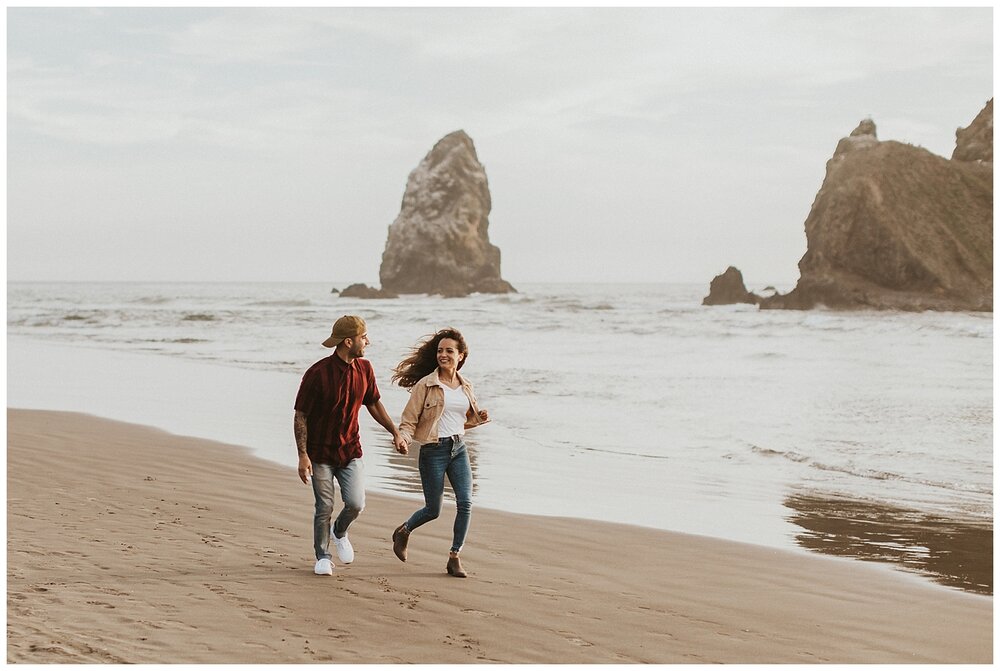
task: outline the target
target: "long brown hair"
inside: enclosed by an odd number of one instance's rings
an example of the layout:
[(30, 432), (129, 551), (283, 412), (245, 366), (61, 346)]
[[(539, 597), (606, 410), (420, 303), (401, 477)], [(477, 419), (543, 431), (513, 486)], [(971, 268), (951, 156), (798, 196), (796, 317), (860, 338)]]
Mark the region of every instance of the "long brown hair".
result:
[(453, 328), (445, 328), (430, 336), (413, 348), (410, 355), (401, 361), (394, 369), (392, 380), (404, 388), (411, 388), (421, 379), (432, 372), (438, 367), (437, 360), (437, 352), (440, 342), (444, 339), (449, 338), (455, 340), (458, 344), (458, 350), (463, 356), (456, 368), (461, 369), (468, 357), (468, 348), (464, 338), (460, 332)]

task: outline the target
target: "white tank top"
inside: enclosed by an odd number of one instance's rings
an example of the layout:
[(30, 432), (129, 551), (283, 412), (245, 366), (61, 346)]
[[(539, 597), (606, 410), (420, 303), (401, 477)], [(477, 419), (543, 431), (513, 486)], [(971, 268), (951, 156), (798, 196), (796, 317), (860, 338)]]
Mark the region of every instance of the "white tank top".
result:
[(461, 386), (454, 390), (442, 384), (441, 386), (444, 391), (444, 410), (438, 424), (438, 434), (440, 438), (456, 435), (464, 435), (464, 427), (467, 413), (470, 407), (470, 403)]

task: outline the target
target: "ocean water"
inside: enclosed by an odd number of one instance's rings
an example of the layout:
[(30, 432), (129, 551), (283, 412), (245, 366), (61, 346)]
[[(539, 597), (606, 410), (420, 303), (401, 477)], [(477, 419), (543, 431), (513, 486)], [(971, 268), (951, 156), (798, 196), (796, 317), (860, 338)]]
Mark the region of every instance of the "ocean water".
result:
[[(360, 314), (367, 320), (372, 343), (368, 350), (388, 411), (398, 419), (407, 393), (389, 383), (392, 368), (418, 339), (446, 325), (463, 331), (471, 351), (464, 369), (494, 421), (466, 436), (473, 453), (475, 504), (514, 512), (615, 521), (778, 547), (883, 562), (951, 587), (992, 595), (993, 455), (993, 314), (796, 311), (760, 311), (752, 306), (702, 307), (707, 285), (526, 285), (516, 294), (446, 298), (414, 295), (390, 300), (344, 299), (323, 284), (9, 283), (7, 296), (8, 406), (78, 410), (247, 446), (264, 458), (293, 466), (292, 403), (302, 371), (329, 352), (319, 345), (341, 314)], [(414, 459), (393, 454), (388, 436), (362, 411), (362, 432), (371, 489), (418, 498), (420, 487)]]

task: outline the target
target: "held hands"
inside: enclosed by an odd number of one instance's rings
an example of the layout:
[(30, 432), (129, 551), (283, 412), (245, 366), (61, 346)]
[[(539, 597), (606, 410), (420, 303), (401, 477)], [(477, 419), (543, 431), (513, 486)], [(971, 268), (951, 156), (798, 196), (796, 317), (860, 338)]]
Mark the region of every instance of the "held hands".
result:
[(397, 452), (403, 455), (408, 454), (408, 441), (403, 437), (399, 434), (394, 435), (393, 443), (395, 448)]
[(307, 454), (299, 454), (298, 473), (300, 480), (305, 484), (309, 484), (312, 474), (312, 464)]
[(489, 415), (487, 410), (483, 409), (481, 409), (478, 414), (480, 418), (484, 423), (489, 421)]

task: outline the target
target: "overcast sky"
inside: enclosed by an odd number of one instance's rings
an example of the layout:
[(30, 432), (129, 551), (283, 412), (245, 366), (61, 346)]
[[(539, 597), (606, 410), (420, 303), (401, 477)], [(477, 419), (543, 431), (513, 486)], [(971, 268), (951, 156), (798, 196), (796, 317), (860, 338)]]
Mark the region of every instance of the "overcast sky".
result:
[(442, 136), (462, 128), (472, 137), (488, 177), (493, 201), (489, 237), (502, 251), (502, 275), (513, 283), (564, 281), (705, 282), (732, 264), (742, 270), (750, 288), (795, 282), (805, 245), (803, 225), (837, 142), (870, 115), (882, 140), (899, 140), (950, 158), (957, 128), (967, 126), (992, 95), (992, 8), (680, 9), (373, 9), (84, 9), (7, 9), (8, 280), (362, 281), (376, 285), (388, 227), (397, 216), (409, 173)]

